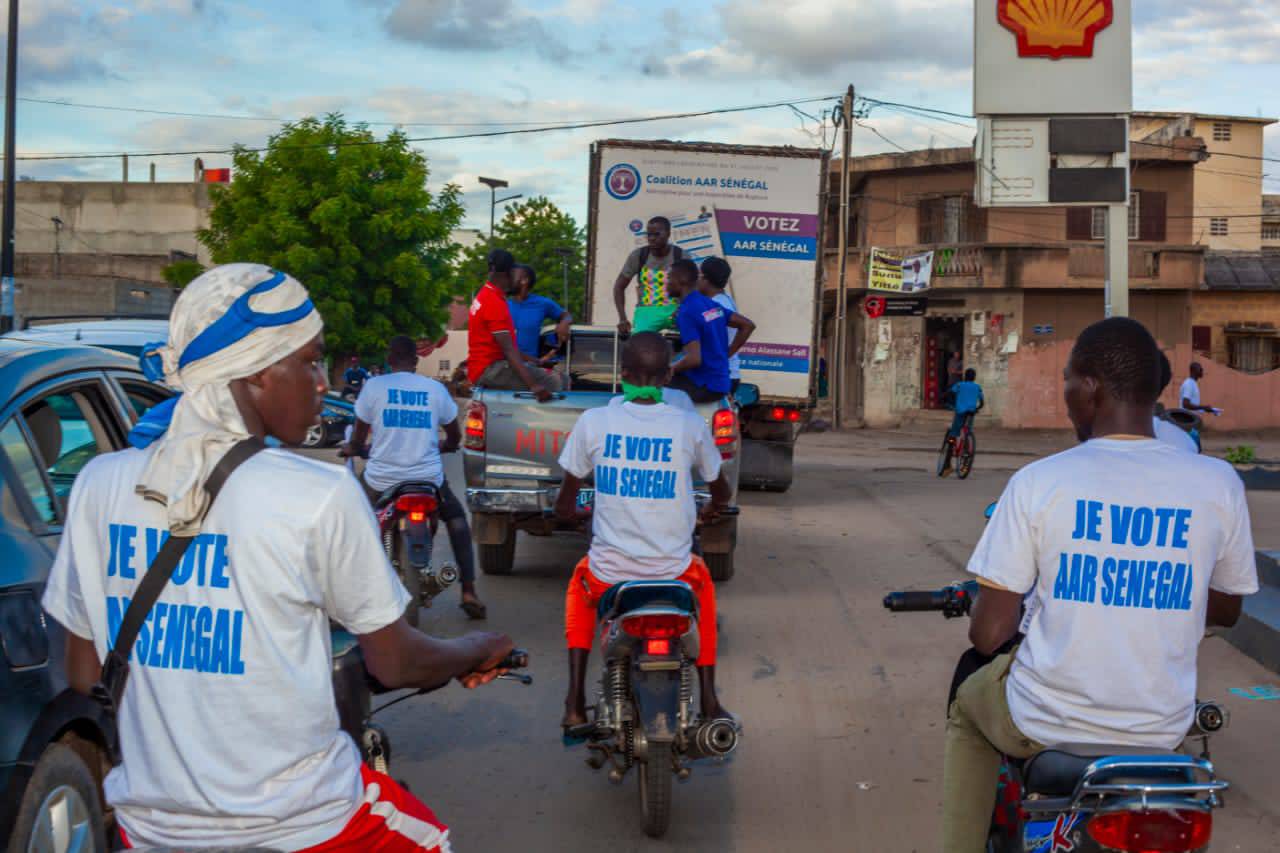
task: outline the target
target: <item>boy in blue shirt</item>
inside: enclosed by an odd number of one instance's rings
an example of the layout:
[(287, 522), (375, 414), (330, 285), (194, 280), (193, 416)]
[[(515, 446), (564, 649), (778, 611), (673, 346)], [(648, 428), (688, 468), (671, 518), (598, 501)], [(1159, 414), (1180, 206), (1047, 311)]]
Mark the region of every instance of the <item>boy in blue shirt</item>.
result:
[(571, 314), (552, 299), (531, 292), (536, 282), (536, 272), (530, 265), (518, 264), (513, 267), (513, 276), (516, 292), (507, 301), (516, 331), (516, 342), (518, 350), (531, 361), (539, 362), (539, 344), (542, 325), (549, 320), (557, 323), (555, 332), (560, 345), (568, 340), (573, 319)]
[(965, 371), (964, 380), (955, 384), (948, 389), (947, 394), (954, 402), (954, 415), (952, 423), (947, 435), (953, 439), (958, 436), (966, 418), (971, 416), (984, 407), (985, 403), (981, 386), (976, 381), (976, 371), (971, 368)]
[[(680, 301), (675, 317), (682, 344), (681, 358), (672, 365), (674, 376), (668, 386), (686, 392), (695, 403), (712, 402), (728, 394), (731, 386), (730, 361), (755, 330), (755, 324), (742, 315), (730, 312), (696, 289), (700, 272), (694, 262), (684, 259), (673, 263), (668, 274), (666, 288), (669, 296)], [(730, 328), (738, 330), (731, 346), (728, 342)]]

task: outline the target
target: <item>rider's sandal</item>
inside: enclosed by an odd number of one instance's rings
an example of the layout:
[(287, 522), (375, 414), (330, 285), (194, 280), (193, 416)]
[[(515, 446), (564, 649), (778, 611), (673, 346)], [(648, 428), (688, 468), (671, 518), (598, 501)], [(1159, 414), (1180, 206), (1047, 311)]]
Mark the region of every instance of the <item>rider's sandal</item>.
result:
[(590, 733), (594, 728), (594, 724), (589, 722), (585, 723), (572, 725), (562, 725), (562, 743), (567, 748), (574, 747), (586, 742)]
[(463, 601), (459, 606), (466, 614), (469, 619), (474, 620), (485, 620), (487, 617), (487, 607), (482, 603), (478, 601)]

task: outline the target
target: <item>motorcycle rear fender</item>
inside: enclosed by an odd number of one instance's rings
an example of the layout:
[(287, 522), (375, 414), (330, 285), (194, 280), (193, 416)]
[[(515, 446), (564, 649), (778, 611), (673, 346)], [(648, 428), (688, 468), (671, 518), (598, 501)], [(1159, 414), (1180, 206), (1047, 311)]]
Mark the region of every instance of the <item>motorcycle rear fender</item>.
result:
[(430, 558), (430, 538), (429, 527), (427, 521), (414, 523), (405, 518), (400, 521), (400, 532), (403, 548), (402, 552), (411, 567), (422, 570), (429, 568)]
[[(609, 621), (603, 628), (602, 632), (604, 639), (602, 646), (606, 660), (624, 657), (634, 658), (641, 651), (639, 638), (633, 637), (621, 629), (621, 619)], [(700, 652), (700, 646), (696, 615), (688, 614), (690, 618), (690, 628), (680, 639), (680, 648), (685, 659), (696, 660)], [(652, 610), (646, 608), (628, 613), (627, 617), (642, 615), (649, 612), (658, 613), (666, 613), (673, 612), (668, 608), (656, 608)]]
[(632, 689), (639, 715), (640, 726), (650, 741), (675, 741), (679, 728), (680, 670), (647, 671), (641, 670), (632, 664)]

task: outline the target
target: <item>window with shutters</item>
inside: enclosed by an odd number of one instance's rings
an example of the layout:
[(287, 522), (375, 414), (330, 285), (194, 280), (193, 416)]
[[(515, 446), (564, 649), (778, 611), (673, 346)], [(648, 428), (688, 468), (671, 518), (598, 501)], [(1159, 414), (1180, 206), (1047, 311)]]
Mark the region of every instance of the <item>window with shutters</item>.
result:
[(1192, 347), (1194, 351), (1209, 354), (1212, 348), (1212, 327), (1203, 325), (1192, 326)]
[(1210, 219), (1210, 236), (1229, 236), (1229, 220), (1225, 217), (1214, 217)]
[[(1142, 209), (1141, 198), (1145, 193), (1134, 191), (1129, 196), (1130, 201), (1128, 211), (1128, 240), (1144, 240), (1153, 238), (1143, 236), (1142, 225)], [(1090, 214), (1090, 231), (1088, 239), (1097, 240), (1106, 240), (1107, 207), (1097, 207), (1088, 209)], [(1164, 240), (1163, 233), (1158, 239)]]
[(1214, 141), (1221, 142), (1229, 142), (1232, 138), (1232, 124), (1229, 122), (1214, 122), (1212, 133)]
[(974, 205), (970, 195), (952, 195), (922, 198), (917, 202), (918, 218), (917, 241), (924, 244), (948, 244), (981, 242), (986, 240), (986, 211)]

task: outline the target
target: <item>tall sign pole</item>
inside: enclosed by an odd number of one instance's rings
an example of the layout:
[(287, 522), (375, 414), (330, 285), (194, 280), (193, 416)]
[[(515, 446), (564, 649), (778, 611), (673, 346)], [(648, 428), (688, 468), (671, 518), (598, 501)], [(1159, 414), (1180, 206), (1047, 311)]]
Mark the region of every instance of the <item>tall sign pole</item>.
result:
[(838, 280), (836, 302), (835, 352), (831, 361), (835, 368), (832, 386), (833, 402), (833, 421), (835, 429), (841, 429), (844, 419), (843, 412), (846, 396), (847, 356), (847, 324), (846, 311), (849, 220), (851, 143), (853, 116), (854, 88), (850, 83), (842, 102), (842, 149), (838, 247)]
[(4, 147), (5, 151), (3, 212), (0, 224), (0, 322), (0, 333), (11, 331), (15, 324), (15, 247), (14, 243), (15, 219), (15, 177), (16, 159), (15, 144), (16, 88), (19, 0), (9, 0), (8, 35), (6, 73)]
[(1108, 204), (1107, 210), (1106, 244), (1105, 317), (1126, 317), (1130, 315), (1129, 305), (1129, 209), (1127, 204)]

